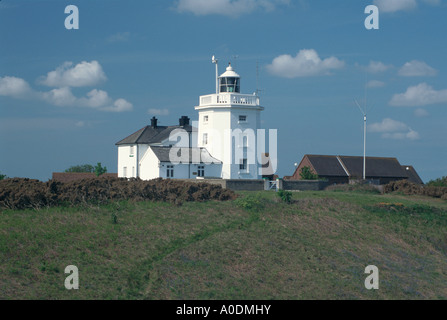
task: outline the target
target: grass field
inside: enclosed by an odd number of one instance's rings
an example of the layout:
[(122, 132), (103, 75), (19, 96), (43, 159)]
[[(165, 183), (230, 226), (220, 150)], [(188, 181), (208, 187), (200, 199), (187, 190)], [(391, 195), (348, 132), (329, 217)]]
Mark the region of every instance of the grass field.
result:
[[(389, 195), (353, 192), (320, 191), (316, 192), (293, 192), (293, 204), (282, 203), (274, 192), (242, 192), (235, 201), (187, 202), (180, 206), (158, 202), (120, 202), (102, 206), (15, 211), (7, 210), (0, 211), (0, 299), (447, 299), (447, 201), (417, 196)], [(380, 271), (380, 290), (367, 290), (364, 286), (366, 275), (364, 271), (367, 265), (376, 265)], [(64, 288), (65, 268), (70, 264), (79, 268), (80, 290), (68, 290)]]

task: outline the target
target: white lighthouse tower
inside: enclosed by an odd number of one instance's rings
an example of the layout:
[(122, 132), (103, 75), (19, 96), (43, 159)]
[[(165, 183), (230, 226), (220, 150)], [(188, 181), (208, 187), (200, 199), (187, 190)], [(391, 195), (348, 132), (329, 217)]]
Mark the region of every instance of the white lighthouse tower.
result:
[(260, 112), (265, 109), (260, 105), (260, 100), (256, 93), (252, 94), (241, 94), (241, 78), (234, 70), (230, 63), (223, 74), (218, 77), (217, 61), (213, 56), (213, 61), (216, 65), (216, 94), (200, 96), (199, 105), (195, 107), (199, 114), (198, 137), (198, 146), (206, 148), (213, 157), (222, 161), (222, 179), (258, 179), (260, 175), (260, 157), (257, 145), (257, 131), (260, 127)]

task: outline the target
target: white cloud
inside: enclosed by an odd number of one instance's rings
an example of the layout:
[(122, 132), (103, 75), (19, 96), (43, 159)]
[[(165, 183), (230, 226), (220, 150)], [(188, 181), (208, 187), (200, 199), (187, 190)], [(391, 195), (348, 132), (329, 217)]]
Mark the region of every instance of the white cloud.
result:
[(434, 76), (437, 74), (437, 70), (436, 70), (428, 65), (424, 62), (422, 61), (412, 60), (412, 61), (405, 63), (399, 71), (398, 74), (401, 76), (411, 77), (414, 76)]
[(55, 70), (48, 73), (46, 77), (43, 77), (40, 81), (41, 84), (52, 87), (74, 87), (93, 86), (107, 79), (100, 64), (96, 61), (88, 62), (84, 61), (74, 66), (72, 62), (66, 62)]
[(133, 105), (129, 102), (124, 99), (117, 99), (113, 104), (113, 106), (110, 106), (101, 108), (101, 110), (105, 111), (114, 112), (125, 112), (133, 110)]
[(150, 108), (147, 113), (150, 115), (161, 116), (165, 116), (169, 115), (169, 110), (165, 108), (166, 109), (160, 109)]
[(71, 89), (67, 87), (62, 87), (64, 88), (60, 88), (54, 89), (48, 92), (44, 92), (40, 93), (41, 98), (53, 105), (60, 106), (72, 106), (76, 104), (77, 100), (77, 98), (72, 94)]
[(373, 4), (377, 6), (381, 12), (391, 12), (402, 11), (402, 10), (406, 11), (411, 10), (417, 7), (417, 3), (416, 0), (373, 0)]
[(0, 77), (0, 96), (9, 96), (17, 98), (26, 98), (32, 91), (27, 82), (21, 78), (5, 76), (6, 77)]
[(250, 13), (259, 8), (270, 11), (281, 5), (289, 4), (291, 0), (179, 0), (176, 4), (176, 9), (180, 12), (190, 12), (196, 15), (208, 15), (212, 14), (223, 15), (233, 17), (237, 17), (243, 14)]
[(87, 98), (81, 98), (80, 101), (82, 105), (90, 107), (95, 108), (103, 107), (111, 103), (111, 98), (109, 98), (108, 93), (102, 90), (93, 89), (93, 90), (87, 93)]
[(330, 70), (340, 69), (344, 67), (345, 63), (335, 57), (330, 57), (322, 60), (314, 49), (304, 49), (299, 51), (295, 57), (288, 55), (281, 55), (275, 58), (270, 65), (267, 66), (267, 70), (272, 74), (280, 77), (291, 78), (324, 75), (330, 74)]
[(405, 93), (399, 94), (395, 94), (392, 98), (389, 104), (393, 106), (424, 106), (428, 105), (435, 104), (447, 103), (447, 89), (437, 91), (427, 84), (426, 83), (422, 83), (415, 86), (409, 87)]
[(414, 115), (417, 117), (425, 117), (429, 115), (429, 114), (425, 109), (419, 108), (414, 111)]
[(393, 67), (392, 65), (385, 65), (384, 63), (376, 61), (370, 61), (369, 65), (365, 67), (363, 67), (367, 72), (372, 73), (380, 73), (384, 72)]
[(403, 123), (389, 118), (385, 118), (382, 122), (379, 123), (375, 123), (368, 125), (368, 131), (371, 132), (377, 132), (381, 133), (388, 132), (395, 132), (404, 131), (408, 129), (407, 125)]
[(391, 139), (406, 139), (415, 140), (420, 138), (419, 134), (404, 123), (389, 118), (385, 118), (381, 122), (368, 125), (368, 131), (375, 133), (382, 133), (382, 138)]
[(368, 88), (376, 88), (385, 86), (385, 83), (381, 81), (376, 80), (372, 80), (368, 82), (367, 85)]

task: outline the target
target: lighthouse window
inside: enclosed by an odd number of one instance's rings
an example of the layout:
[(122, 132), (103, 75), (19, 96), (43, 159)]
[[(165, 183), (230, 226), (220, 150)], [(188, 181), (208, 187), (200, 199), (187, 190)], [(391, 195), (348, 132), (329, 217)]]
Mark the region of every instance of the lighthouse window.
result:
[(204, 118), (204, 122), (208, 122), (209, 117), (207, 116), (209, 115), (205, 115)]
[(235, 92), (240, 93), (240, 79), (235, 77), (226, 77), (224, 78), (220, 78), (220, 92)]
[(205, 133), (203, 135), (203, 145), (209, 144), (208, 143), (208, 135), (209, 134)]
[(247, 120), (247, 116), (245, 115), (239, 115), (239, 122), (246, 122)]

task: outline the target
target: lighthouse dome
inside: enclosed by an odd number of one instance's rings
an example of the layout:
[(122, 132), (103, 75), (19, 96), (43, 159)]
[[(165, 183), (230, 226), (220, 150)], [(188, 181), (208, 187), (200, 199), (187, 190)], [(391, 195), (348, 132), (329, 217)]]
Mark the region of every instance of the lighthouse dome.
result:
[(240, 93), (240, 77), (234, 70), (230, 63), (226, 70), (219, 78), (219, 90), (221, 93), (226, 92), (231, 92)]

